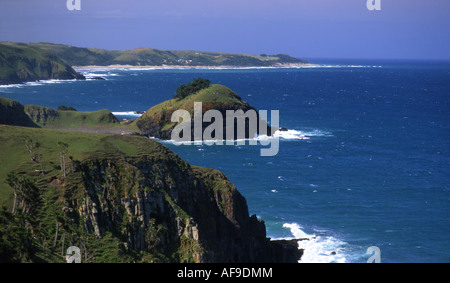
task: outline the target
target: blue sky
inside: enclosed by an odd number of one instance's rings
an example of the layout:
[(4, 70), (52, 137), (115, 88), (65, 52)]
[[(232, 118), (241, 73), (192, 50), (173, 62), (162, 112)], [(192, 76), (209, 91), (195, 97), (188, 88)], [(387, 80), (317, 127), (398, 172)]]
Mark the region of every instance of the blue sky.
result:
[(139, 47), (149, 47), (170, 50), (198, 50), (261, 54), (285, 53), (302, 58), (378, 58), (419, 59), (450, 59), (450, 0), (381, 0), (382, 11), (368, 11), (365, 0), (125, 0), (81, 0), (81, 11), (67, 11), (66, 0), (0, 0), (0, 41), (41, 42), (53, 42), (78, 46), (111, 49), (133, 49)]

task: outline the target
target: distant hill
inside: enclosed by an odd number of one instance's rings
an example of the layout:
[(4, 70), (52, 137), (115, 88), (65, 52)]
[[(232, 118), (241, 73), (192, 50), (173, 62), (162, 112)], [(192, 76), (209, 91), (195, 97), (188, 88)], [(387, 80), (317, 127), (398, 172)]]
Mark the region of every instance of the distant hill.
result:
[(160, 66), (164, 65), (173, 66), (242, 66), (247, 67), (252, 66), (256, 67), (273, 66), (277, 66), (289, 64), (305, 64), (306, 62), (296, 58), (284, 54), (270, 55), (263, 54), (259, 56), (254, 55), (214, 52), (190, 51), (168, 51), (150, 48), (139, 48), (131, 50), (119, 51), (91, 48), (83, 48), (51, 43), (29, 43), (28, 46), (37, 47), (46, 50), (55, 55), (61, 58), (68, 64), (72, 66), (90, 66), (94, 65), (98, 66), (121, 65), (144, 66)]
[(30, 81), (53, 79), (84, 79), (84, 77), (78, 73), (68, 64), (51, 52), (37, 47), (18, 43), (0, 43), (0, 84), (15, 84)]

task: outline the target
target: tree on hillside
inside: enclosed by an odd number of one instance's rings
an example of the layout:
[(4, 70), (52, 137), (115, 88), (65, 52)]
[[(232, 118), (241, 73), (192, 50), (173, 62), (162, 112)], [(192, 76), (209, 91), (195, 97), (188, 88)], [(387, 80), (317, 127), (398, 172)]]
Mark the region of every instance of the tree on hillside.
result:
[(36, 154), (36, 158), (39, 164), (40, 164), (41, 172), (43, 175), (47, 173), (46, 172), (44, 169), (41, 158), (42, 157), (39, 151), (39, 149), (41, 146), (42, 145), (38, 142), (36, 142), (34, 147), (35, 147), (37, 153)]
[(69, 147), (66, 143), (60, 142), (58, 142), (58, 147), (60, 151), (60, 163), (61, 169), (63, 173), (64, 178), (65, 177), (67, 176), (66, 171), (66, 158), (68, 151), (68, 147)]
[(59, 111), (77, 111), (76, 109), (70, 106), (68, 106), (60, 105), (62, 106), (58, 106), (57, 109)]
[(20, 215), (14, 215), (7, 211), (6, 207), (0, 208), (0, 263), (17, 263), (25, 261), (30, 261), (35, 252), (33, 245), (33, 238), (27, 217)]
[(40, 201), (40, 194), (39, 190), (34, 183), (27, 178), (19, 178), (15, 173), (9, 173), (7, 177), (6, 182), (13, 190), (14, 195), (14, 199), (12, 211), (12, 214), (16, 214), (18, 212), (19, 208), (25, 216), (33, 216), (37, 209), (39, 205)]
[(176, 95), (174, 95), (174, 98), (179, 100), (183, 99), (188, 96), (196, 93), (201, 90), (209, 87), (211, 82), (207, 79), (205, 79), (198, 77), (200, 78), (195, 79), (191, 82), (186, 85), (184, 84), (177, 88), (176, 93)]
[(32, 139), (30, 138), (28, 138), (24, 140), (25, 145), (27, 149), (30, 154), (31, 159), (34, 163), (36, 161), (36, 157), (33, 153), (34, 145), (35, 145)]

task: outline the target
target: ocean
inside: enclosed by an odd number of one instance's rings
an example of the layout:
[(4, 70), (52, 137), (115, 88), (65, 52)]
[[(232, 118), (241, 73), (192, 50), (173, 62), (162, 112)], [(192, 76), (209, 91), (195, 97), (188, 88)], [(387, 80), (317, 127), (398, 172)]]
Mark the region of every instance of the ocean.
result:
[(243, 145), (226, 146), (190, 145), (177, 146), (167, 141), (162, 142), (191, 164), (218, 169), (225, 173), (247, 200), (250, 213), (265, 221), (268, 236), (274, 239), (291, 238), (310, 238), (299, 243), (306, 251), (300, 262), (365, 262), (373, 255), (367, 253), (368, 247), (379, 247), (381, 262), (450, 262), (450, 62), (395, 61), (310, 60), (322, 66), (292, 69), (237, 68), (233, 69), (80, 69), (85, 75), (105, 77), (106, 81), (47, 81), (0, 87), (0, 96), (12, 98), (24, 104), (35, 104), (55, 108), (61, 105), (71, 106), (80, 111), (109, 109), (120, 118), (134, 118), (138, 116), (134, 111), (145, 111), (152, 106), (171, 98), (178, 86), (200, 76), (230, 88), (258, 110), (279, 110), (280, 126), (290, 129), (280, 137), (279, 152), (275, 157), (260, 157), (261, 146)]

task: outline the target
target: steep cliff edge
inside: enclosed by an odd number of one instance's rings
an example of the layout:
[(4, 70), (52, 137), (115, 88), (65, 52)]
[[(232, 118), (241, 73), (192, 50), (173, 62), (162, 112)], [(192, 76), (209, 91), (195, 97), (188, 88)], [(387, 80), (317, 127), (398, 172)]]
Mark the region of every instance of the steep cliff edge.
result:
[[(285, 262), (297, 262), (302, 253), (294, 241), (272, 241), (267, 238), (264, 222), (249, 214), (246, 200), (224, 174), (218, 171), (194, 166), (188, 164), (162, 144), (152, 140), (135, 136), (105, 135), (67, 132), (54, 130), (18, 127), (0, 125), (0, 163), (8, 165), (0, 169), (0, 201), (11, 207), (13, 188), (5, 182), (9, 172), (28, 178), (39, 188), (40, 196), (34, 200), (24, 198), (23, 203), (32, 202), (35, 212), (25, 216), (31, 220), (21, 228), (29, 232), (29, 239), (33, 244), (30, 252), (22, 256), (22, 261), (63, 261), (66, 247), (76, 246), (81, 249), (83, 262)], [(25, 138), (39, 143), (39, 162), (30, 160), (30, 156), (22, 142)], [(59, 142), (67, 143), (71, 158), (60, 164), (61, 154), (55, 147)], [(14, 239), (14, 231), (2, 231), (6, 239)], [(66, 178), (62, 173), (62, 166), (66, 169)], [(40, 168), (45, 168), (45, 174), (41, 174)]]
[(278, 242), (273, 242), (266, 237), (265, 224), (254, 216), (249, 217), (247, 205), (244, 198), (221, 172), (210, 169), (190, 166), (179, 159), (147, 156), (129, 160), (98, 159), (86, 161), (80, 167), (83, 178), (83, 196), (80, 202), (75, 202), (73, 208), (77, 210), (87, 230), (101, 237), (110, 232), (119, 236), (124, 242), (127, 249), (150, 252), (153, 261), (200, 262), (297, 262), (301, 254), (297, 247), (285, 248)]

